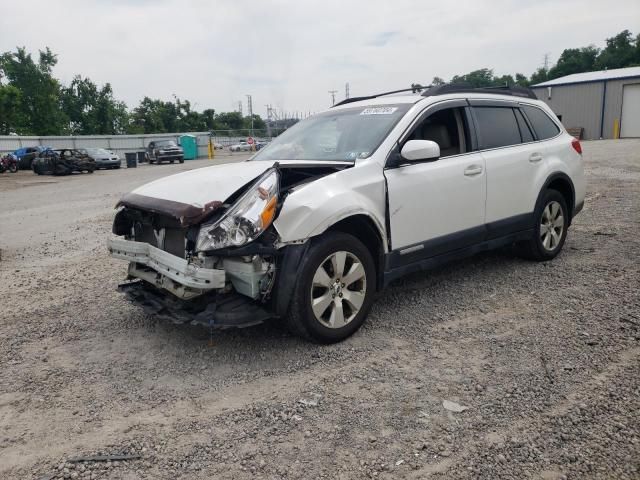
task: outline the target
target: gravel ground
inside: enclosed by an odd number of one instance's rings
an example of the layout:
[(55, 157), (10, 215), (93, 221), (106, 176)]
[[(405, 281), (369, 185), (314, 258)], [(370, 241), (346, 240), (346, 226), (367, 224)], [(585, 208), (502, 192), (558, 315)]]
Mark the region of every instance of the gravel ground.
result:
[[(83, 478), (116, 479), (438, 478), (639, 479), (640, 471), (640, 141), (593, 141), (583, 143), (589, 185), (586, 206), (571, 228), (563, 253), (551, 263), (529, 263), (502, 252), (482, 255), (435, 272), (411, 275), (381, 293), (364, 328), (349, 340), (335, 346), (313, 346), (289, 335), (277, 324), (211, 334), (206, 329), (160, 323), (127, 303), (114, 289), (125, 273), (125, 264), (107, 257), (105, 245), (117, 197), (135, 186), (168, 173), (207, 165), (207, 161), (53, 178), (20, 173), (0, 175), (0, 282), (4, 291), (0, 321), (0, 478), (22, 479)], [(125, 460), (70, 462), (79, 457), (116, 454), (132, 456)]]

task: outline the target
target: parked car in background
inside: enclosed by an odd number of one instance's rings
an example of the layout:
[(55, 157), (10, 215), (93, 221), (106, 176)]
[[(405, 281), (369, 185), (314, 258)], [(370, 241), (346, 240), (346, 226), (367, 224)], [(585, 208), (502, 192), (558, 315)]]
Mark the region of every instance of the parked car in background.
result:
[(110, 151), (103, 148), (79, 148), (78, 151), (85, 154), (90, 158), (94, 160), (96, 164), (96, 168), (105, 168), (109, 169), (116, 168), (114, 169), (120, 168), (121, 164), (121, 160), (118, 155)]
[(232, 152), (249, 151), (251, 150), (251, 145), (249, 145), (246, 141), (242, 141), (237, 144), (229, 146), (229, 150)]
[(256, 143), (256, 151), (258, 151), (267, 146), (271, 142), (265, 141), (259, 141), (257, 142)]
[(180, 163), (184, 163), (184, 152), (182, 148), (176, 144), (176, 142), (172, 140), (161, 140), (157, 141), (153, 141), (148, 144), (146, 152), (146, 157), (149, 163), (160, 163), (164, 161), (168, 161), (173, 164), (176, 160)]
[(95, 161), (86, 154), (76, 149), (48, 149), (41, 152), (32, 162), (32, 168), (33, 172), (39, 175), (47, 174), (58, 175), (67, 175), (76, 172), (82, 172), (93, 173), (97, 167)]
[(31, 169), (32, 163), (35, 158), (43, 151), (52, 148), (47, 146), (34, 146), (30, 147), (24, 147), (16, 150), (12, 153), (18, 158), (18, 165), (19, 169), (26, 170)]
[(224, 147), (221, 143), (213, 142), (214, 149), (218, 150), (220, 149), (224, 149)]

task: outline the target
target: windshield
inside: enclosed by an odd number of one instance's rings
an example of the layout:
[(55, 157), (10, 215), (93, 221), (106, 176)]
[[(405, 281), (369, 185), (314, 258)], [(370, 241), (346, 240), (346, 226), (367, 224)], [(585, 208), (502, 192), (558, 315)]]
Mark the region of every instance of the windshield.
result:
[(356, 107), (342, 110), (335, 110), (316, 115), (298, 123), (276, 138), (267, 146), (254, 156), (252, 160), (307, 160), (352, 161), (356, 159), (369, 157), (378, 147), (394, 126), (412, 105), (408, 104), (398, 104), (394, 105)]
[(174, 141), (170, 140), (166, 140), (164, 141), (159, 141), (155, 142), (155, 146), (158, 147), (176, 147), (177, 145)]

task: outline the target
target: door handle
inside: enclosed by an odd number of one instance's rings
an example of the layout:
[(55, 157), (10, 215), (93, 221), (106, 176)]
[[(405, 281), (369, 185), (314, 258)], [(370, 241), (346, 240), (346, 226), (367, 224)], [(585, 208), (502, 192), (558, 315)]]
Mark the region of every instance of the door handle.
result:
[(473, 176), (481, 174), (483, 170), (483, 167), (479, 165), (469, 165), (464, 171), (464, 175), (467, 176)]
[(536, 153), (531, 154), (530, 158), (529, 156), (529, 161), (532, 163), (536, 163), (541, 161), (543, 158), (541, 154), (536, 152)]

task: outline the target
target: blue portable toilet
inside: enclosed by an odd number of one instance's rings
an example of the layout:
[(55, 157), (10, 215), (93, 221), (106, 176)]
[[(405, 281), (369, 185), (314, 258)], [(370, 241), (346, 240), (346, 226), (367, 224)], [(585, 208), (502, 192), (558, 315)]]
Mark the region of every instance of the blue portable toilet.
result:
[(180, 146), (182, 147), (185, 160), (192, 160), (198, 158), (198, 153), (197, 138), (192, 135), (180, 135), (179, 140)]

